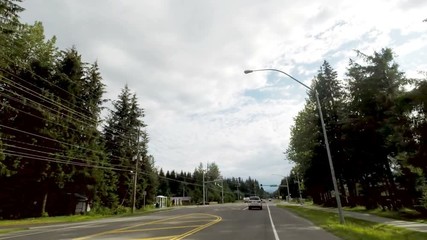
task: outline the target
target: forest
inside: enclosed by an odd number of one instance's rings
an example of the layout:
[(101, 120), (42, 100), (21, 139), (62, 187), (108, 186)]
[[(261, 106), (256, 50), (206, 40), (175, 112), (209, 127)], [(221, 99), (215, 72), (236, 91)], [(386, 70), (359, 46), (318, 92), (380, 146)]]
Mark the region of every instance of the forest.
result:
[[(125, 85), (115, 100), (104, 99), (106, 86), (104, 82), (97, 62), (90, 63), (82, 61), (82, 56), (74, 46), (62, 51), (56, 47), (56, 38), (46, 39), (42, 22), (37, 22), (31, 25), (20, 22), (19, 15), (24, 10), (16, 0), (0, 0), (0, 7), (0, 197), (0, 219), (9, 219), (76, 214), (76, 203), (83, 201), (89, 204), (92, 212), (115, 214), (129, 211), (134, 203), (137, 209), (154, 205), (156, 195), (172, 196), (191, 196), (191, 203), (196, 204), (202, 202), (202, 175), (205, 174), (207, 201), (221, 202), (224, 193), (224, 202), (230, 202), (249, 194), (265, 194), (255, 179), (223, 178), (217, 165), (213, 162), (207, 166), (195, 166), (194, 173), (186, 172), (164, 171), (156, 167), (154, 156), (150, 155), (148, 147), (149, 137), (144, 120), (145, 113), (135, 92)], [(138, 177), (134, 188), (135, 172)], [(111, 109), (105, 106), (109, 101)], [(136, 198), (133, 204), (134, 189)]]

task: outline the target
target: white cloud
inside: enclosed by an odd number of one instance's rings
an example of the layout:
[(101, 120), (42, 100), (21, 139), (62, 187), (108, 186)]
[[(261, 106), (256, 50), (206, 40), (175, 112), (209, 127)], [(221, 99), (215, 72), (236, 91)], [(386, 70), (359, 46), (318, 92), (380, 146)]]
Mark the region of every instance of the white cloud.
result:
[[(274, 67), (290, 73), (308, 85), (324, 59), (332, 62), (339, 75), (343, 76), (350, 56), (355, 57), (353, 48), (370, 53), (383, 47), (392, 46), (403, 62), (404, 71), (413, 72), (427, 61), (427, 56), (419, 53), (419, 49), (426, 49), (425, 32), (427, 24), (421, 21), (426, 18), (426, 1), (349, 1), (329, 0), (320, 2), (312, 0), (294, 1), (197, 1), (115, 1), (109, 0), (77, 1), (33, 0), (22, 3), (27, 10), (23, 14), (23, 19), (28, 22), (39, 20), (43, 22), (48, 36), (57, 35), (59, 48), (66, 48), (75, 45), (87, 62), (98, 60), (107, 88), (107, 98), (115, 99), (120, 90), (126, 83), (137, 93), (141, 106), (145, 108), (149, 134), (151, 138), (150, 149), (160, 168), (191, 171), (201, 162), (216, 162), (226, 176), (256, 177), (261, 182), (275, 183), (278, 179), (270, 174), (279, 169), (284, 174), (291, 169), (282, 153), (287, 147), (292, 119), (304, 104), (305, 89), (283, 76), (275, 75), (278, 91), (272, 91), (272, 84), (266, 78), (273, 76), (264, 72), (243, 75), (243, 69)], [(274, 98), (259, 100), (245, 96), (246, 91), (258, 89), (265, 94), (275, 94)], [(398, 31), (405, 41), (395, 39), (392, 31)], [(415, 53), (418, 61), (412, 61)], [(283, 89), (282, 81), (288, 81)]]

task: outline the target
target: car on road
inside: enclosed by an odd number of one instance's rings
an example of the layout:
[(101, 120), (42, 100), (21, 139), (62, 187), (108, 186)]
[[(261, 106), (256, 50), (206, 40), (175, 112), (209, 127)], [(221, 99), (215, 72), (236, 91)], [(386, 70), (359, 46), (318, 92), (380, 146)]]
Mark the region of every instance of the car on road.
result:
[(261, 197), (256, 196), (253, 196), (249, 197), (248, 209), (250, 210), (256, 208), (262, 210), (262, 202), (260, 198)]

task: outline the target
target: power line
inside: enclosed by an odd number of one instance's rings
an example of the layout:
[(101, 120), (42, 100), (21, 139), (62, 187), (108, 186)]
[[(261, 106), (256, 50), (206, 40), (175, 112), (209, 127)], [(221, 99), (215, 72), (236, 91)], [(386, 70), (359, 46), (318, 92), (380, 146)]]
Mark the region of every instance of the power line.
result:
[[(67, 128), (67, 126), (60, 124), (57, 122), (47, 119), (43, 118), (22, 110), (15, 108), (4, 103), (0, 103), (0, 105), (4, 106), (20, 112), (34, 117), (40, 119), (44, 121), (47, 121), (62, 127)], [(24, 100), (21, 100), (0, 92), (0, 95), (2, 95), (10, 99), (23, 104), (24, 106), (25, 104), (26, 103), (22, 101)], [(132, 138), (128, 137), (121, 136), (117, 136), (117, 137), (122, 139), (123, 140), (133, 140)], [(69, 128), (69, 130), (80, 134), (81, 132), (78, 131), (72, 128)], [(38, 110), (35, 106), (31, 105), (26, 105), (34, 109)], [(33, 100), (29, 99), (27, 100), (31, 101)], [(114, 135), (116, 134), (111, 134)]]
[[(41, 156), (27, 153), (18, 152), (11, 150), (5, 149), (4, 152), (5, 155), (32, 159), (34, 160), (52, 162), (56, 163), (73, 165), (77, 166), (88, 167), (104, 169), (112, 170), (123, 171), (129, 172), (135, 170), (131, 167), (129, 168), (124, 168), (110, 167), (106, 166), (94, 165), (86, 163), (72, 161), (68, 161), (64, 160)], [(187, 185), (202, 186), (202, 185), (194, 183), (182, 181), (170, 178), (156, 174), (157, 177), (160, 178), (166, 179), (170, 181), (174, 181), (186, 184)], [(149, 175), (156, 172), (148, 172), (139, 170), (138, 172), (145, 175)]]
[(36, 134), (21, 130), (1, 124), (0, 123), (0, 127), (6, 128), (15, 131), (20, 132), (26, 134), (27, 134), (40, 138), (51, 141), (74, 147), (80, 148), (86, 150), (98, 153), (104, 153), (104, 152), (87, 148), (83, 147), (73, 144), (67, 143), (62, 141), (47, 137)]
[[(27, 66), (27, 68), (25, 68), (18, 64), (14, 64), (14, 63), (11, 59), (6, 57), (5, 59), (19, 68), (22, 70), (28, 71), (41, 80), (58, 89), (63, 92), (68, 94), (68, 95), (80, 100), (80, 101), (85, 102), (83, 99), (60, 87), (54, 84), (48, 80), (34, 72), (31, 68), (31, 66)], [(16, 76), (15, 74), (3, 68), (0, 68), (0, 70), (4, 70), (3, 71), (15, 76)], [(64, 78), (65, 76), (68, 81), (72, 82), (72, 81), (68, 76), (64, 74), (63, 76)], [(71, 105), (73, 105), (77, 108), (80, 107), (76, 105), (69, 102), (67, 102)], [(29, 83), (28, 81), (25, 82)], [(65, 99), (62, 100), (66, 101)], [(19, 76), (16, 77), (20, 78), (19, 77)]]
[[(49, 102), (51, 104), (59, 108), (67, 111), (71, 114), (73, 114), (77, 116), (80, 116), (96, 124), (97, 124), (97, 122), (87, 116), (81, 114), (73, 109), (70, 108), (60, 103), (54, 101), (41, 94), (36, 92), (33, 90), (29, 89), (22, 85), (13, 81), (13, 80), (3, 76), (0, 79), (1, 80), (6, 83), (16, 88), (17, 89), (37, 98), (43, 101)], [(56, 110), (47, 106), (48, 105), (43, 105), (47, 108), (58, 113), (62, 113), (58, 110)], [(14, 95), (16, 95), (24, 97), (25, 96), (13, 92)], [(74, 119), (83, 123), (83, 120), (76, 118), (74, 118)], [(9, 82), (2, 80), (2, 78), (8, 80), (9, 80)], [(26, 97), (28, 99), (34, 102), (36, 102), (35, 101)]]
[[(42, 120), (45, 121), (47, 121), (62, 127), (67, 128), (67, 127), (54, 121), (47, 119), (45, 119), (35, 115), (28, 112), (23, 111), (19, 109), (17, 109), (4, 103), (0, 103), (2, 105), (6, 107), (11, 108), (16, 111), (29, 115)], [(25, 105), (25, 101), (24, 103), (23, 100), (18, 99), (8, 95), (0, 92), (0, 95), (2, 95), (10, 99)], [(112, 134), (123, 140), (134, 140), (133, 138), (121, 136), (117, 136), (115, 133)], [(32, 100), (22, 96), (19, 97), (22, 97), (28, 100), (28, 101), (33, 102), (38, 105), (42, 105), (43, 104), (37, 103), (36, 103)], [(35, 106), (31, 105), (26, 105), (34, 109), (38, 110)], [(69, 129), (77, 133), (82, 133), (72, 128)], [(119, 158), (121, 157), (116, 157)]]
[[(73, 97), (82, 101), (82, 102), (86, 102), (83, 99), (60, 87), (54, 84), (50, 81), (34, 72), (31, 68), (30, 66), (24, 67), (20, 65), (16, 65), (11, 59), (6, 57), (5, 59), (16, 66), (21, 69), (29, 72), (43, 81), (56, 88), (68, 94)], [(40, 87), (30, 83), (30, 82), (21, 78), (15, 74), (3, 68), (0, 68), (0, 70), (2, 70), (5, 72), (17, 77), (18, 78), (30, 84), (35, 87), (40, 88)], [(78, 108), (80, 107), (76, 105), (71, 103), (64, 99), (61, 99), (64, 101), (77, 108)], [(73, 81), (65, 74), (62, 76), (64, 77), (71, 82)], [(124, 137), (122, 136), (118, 136), (124, 140), (130, 140), (128, 139), (124, 139)], [(100, 125), (105, 128), (104, 129), (106, 132), (105, 126)], [(85, 111), (85, 109), (80, 108), (81, 109)]]
[(85, 167), (89, 167), (96, 168), (111, 170), (121, 171), (125, 171), (127, 172), (131, 171), (130, 169), (116, 168), (112, 167), (100, 166), (82, 163), (54, 159), (50, 158), (42, 157), (36, 155), (21, 153), (16, 154), (18, 153), (5, 149), (7, 150), (3, 150), (3, 154), (10, 156), (26, 158), (41, 161), (53, 162), (57, 163), (73, 165)]
[[(52, 153), (36, 150), (18, 146), (9, 144), (6, 144), (8, 143), (2, 145), (12, 148), (21, 149), (19, 150), (24, 150), (32, 152), (45, 154), (50, 155), (54, 155), (54, 157), (61, 157), (69, 159), (82, 161), (87, 163), (87, 162), (91, 163), (90, 162), (98, 164), (101, 163), (112, 166), (113, 167), (124, 167), (124, 166), (117, 164), (113, 164), (105, 162), (99, 162), (91, 160), (84, 159), (76, 157), (63, 155), (59, 155), (58, 153)], [(6, 150), (13, 151), (13, 150), (6, 149)], [(129, 167), (131, 167), (130, 165)]]
[[(13, 94), (23, 98), (40, 106), (43, 106), (49, 110), (54, 112), (61, 113), (61, 112), (39, 102), (37, 102), (29, 98), (24, 96), (17, 93), (13, 93)], [(108, 132), (114, 135), (123, 140), (134, 140), (133, 138), (129, 137), (122, 136), (118, 136), (110, 130), (106, 129), (104, 125), (104, 132)], [(6, 97), (10, 99), (12, 99), (25, 105), (25, 102), (22, 101), (5, 94), (0, 93), (1, 94)], [(84, 122), (80, 119), (74, 118), (73, 116), (69, 116), (70, 119), (77, 121), (83, 124), (87, 124)], [(38, 98), (41, 99), (45, 99), (51, 102), (53, 101), (45, 96), (38, 94)], [(28, 93), (28, 91), (26, 91), (21, 88), (14, 86), (16, 88), (20, 90)], [(92, 119), (91, 121), (92, 121), (97, 125), (97, 121)], [(12, 81), (12, 80), (5, 77), (2, 77), (10, 81)], [(56, 104), (60, 107), (65, 107), (60, 104)], [(121, 129), (125, 129), (119, 126), (115, 126)], [(31, 108), (38, 110), (35, 106)], [(17, 84), (21, 86), (23, 85)], [(30, 93), (30, 94), (34, 96), (34, 95)]]

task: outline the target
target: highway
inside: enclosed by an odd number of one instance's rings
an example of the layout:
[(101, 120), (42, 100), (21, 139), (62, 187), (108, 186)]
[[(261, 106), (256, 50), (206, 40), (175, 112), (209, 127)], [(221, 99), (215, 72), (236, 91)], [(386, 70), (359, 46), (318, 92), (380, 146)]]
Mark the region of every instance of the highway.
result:
[(331, 240), (340, 239), (315, 226), (308, 221), (297, 216), (282, 208), (277, 208), (273, 203), (265, 203), (262, 210), (248, 210), (245, 203), (238, 204), (225, 204), (205, 206), (197, 206), (177, 208), (172, 210), (156, 212), (152, 214), (128, 217), (119, 217), (79, 223), (57, 224), (31, 227), (27, 230), (5, 234), (0, 234), (0, 239), (30, 239), (34, 240), (67, 239), (83, 240), (88, 239), (94, 240), (103, 239), (144, 239), (149, 240), (173, 239), (228, 240), (253, 240), (282, 240), (286, 239), (309, 240)]

